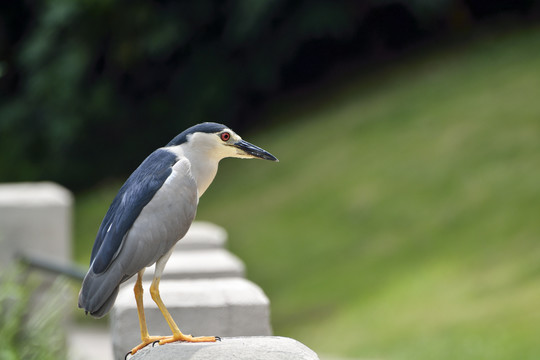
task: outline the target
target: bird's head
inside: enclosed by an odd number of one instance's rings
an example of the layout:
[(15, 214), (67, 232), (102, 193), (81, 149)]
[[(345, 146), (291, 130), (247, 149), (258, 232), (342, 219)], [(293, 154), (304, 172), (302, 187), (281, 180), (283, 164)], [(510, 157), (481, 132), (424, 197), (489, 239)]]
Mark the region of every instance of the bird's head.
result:
[(256, 146), (244, 140), (232, 130), (226, 126), (221, 124), (207, 122), (193, 126), (189, 128), (174, 138), (167, 146), (174, 146), (183, 145), (185, 151), (195, 153), (202, 154), (220, 160), (227, 157), (242, 158), (257, 158), (275, 161), (279, 161), (276, 157), (263, 149)]

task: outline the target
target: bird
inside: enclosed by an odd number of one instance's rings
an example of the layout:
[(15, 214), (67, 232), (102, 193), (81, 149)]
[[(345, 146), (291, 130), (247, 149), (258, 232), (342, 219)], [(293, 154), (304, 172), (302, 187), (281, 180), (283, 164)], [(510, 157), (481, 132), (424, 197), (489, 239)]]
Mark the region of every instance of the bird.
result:
[[(196, 337), (182, 333), (162, 301), (159, 292), (159, 283), (166, 264), (177, 242), (185, 236), (195, 217), (199, 199), (204, 194), (216, 175), (219, 162), (224, 158), (257, 158), (278, 162), (277, 158), (268, 152), (244, 140), (226, 125), (210, 122), (205, 122), (191, 127), (180, 133), (164, 146), (151, 153), (127, 179), (113, 200), (101, 223), (92, 249), (89, 268), (83, 280), (78, 299), (78, 307), (95, 318), (104, 317), (111, 309), (118, 294), (120, 284), (137, 274), (134, 291), (141, 332), (141, 343), (129, 351), (132, 355), (149, 344), (158, 341), (160, 345), (176, 341), (197, 342), (214, 342), (220, 338), (213, 336), (202, 336)], [(172, 336), (149, 336), (144, 313), (142, 279), (145, 269), (155, 263), (155, 271), (149, 292), (172, 331)]]

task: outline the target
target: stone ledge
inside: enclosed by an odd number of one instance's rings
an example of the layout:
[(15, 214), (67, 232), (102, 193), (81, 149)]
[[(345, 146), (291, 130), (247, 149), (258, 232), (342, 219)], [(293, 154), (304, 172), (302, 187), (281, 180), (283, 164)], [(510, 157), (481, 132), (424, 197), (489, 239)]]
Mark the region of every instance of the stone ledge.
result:
[(268, 337), (239, 337), (223, 338), (221, 342), (211, 343), (182, 343), (178, 342), (154, 347), (148, 346), (131, 357), (132, 360), (166, 360), (170, 359), (181, 360), (226, 360), (230, 359), (241, 360), (319, 360), (317, 354), (301, 343), (291, 338), (267, 336)]

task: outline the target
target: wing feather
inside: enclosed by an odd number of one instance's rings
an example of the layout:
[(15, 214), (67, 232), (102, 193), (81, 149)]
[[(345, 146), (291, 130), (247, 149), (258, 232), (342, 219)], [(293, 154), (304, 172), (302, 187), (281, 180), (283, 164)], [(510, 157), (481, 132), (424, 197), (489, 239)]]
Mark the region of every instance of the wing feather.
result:
[(115, 258), (127, 233), (143, 209), (150, 201), (172, 173), (172, 168), (177, 160), (177, 156), (173, 153), (163, 149), (158, 149), (148, 156), (132, 174), (118, 192), (104, 218), (98, 231), (91, 255), (91, 269), (97, 274), (104, 272)]

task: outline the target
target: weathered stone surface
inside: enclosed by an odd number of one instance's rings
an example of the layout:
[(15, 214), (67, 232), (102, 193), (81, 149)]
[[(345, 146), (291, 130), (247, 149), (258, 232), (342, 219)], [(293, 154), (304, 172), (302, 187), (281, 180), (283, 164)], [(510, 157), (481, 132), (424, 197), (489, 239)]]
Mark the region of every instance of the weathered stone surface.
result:
[(211, 343), (173, 343), (154, 347), (148, 346), (137, 353), (130, 359), (135, 360), (222, 360), (230, 359), (239, 360), (319, 360), (317, 354), (301, 343), (293, 339), (282, 337), (238, 337), (234, 338), (223, 338), (221, 342)]
[(224, 248), (226, 246), (227, 238), (227, 232), (221, 227), (213, 223), (201, 221), (194, 221), (186, 235), (176, 244), (175, 249), (176, 251), (189, 250), (214, 249)]
[[(196, 336), (216, 335), (221, 336), (248, 336), (255, 335), (266, 336), (272, 334), (270, 320), (269, 300), (261, 289), (253, 283), (243, 278), (222, 278), (220, 279), (183, 280), (163, 280), (160, 285), (160, 291), (163, 301), (182, 332)], [(120, 359), (133, 347), (140, 342), (140, 331), (136, 307), (132, 288), (122, 288), (111, 313), (111, 333), (115, 358)], [(145, 282), (143, 286), (145, 290), (144, 300), (146, 317), (150, 335), (170, 335), (171, 331), (158, 308), (149, 295), (150, 282)]]
[(70, 260), (71, 252), (71, 229), (72, 195), (68, 190), (56, 184), (47, 182), (38, 183), (10, 183), (0, 184), (0, 268), (8, 266), (15, 254), (25, 254), (60, 263), (66, 263)]

